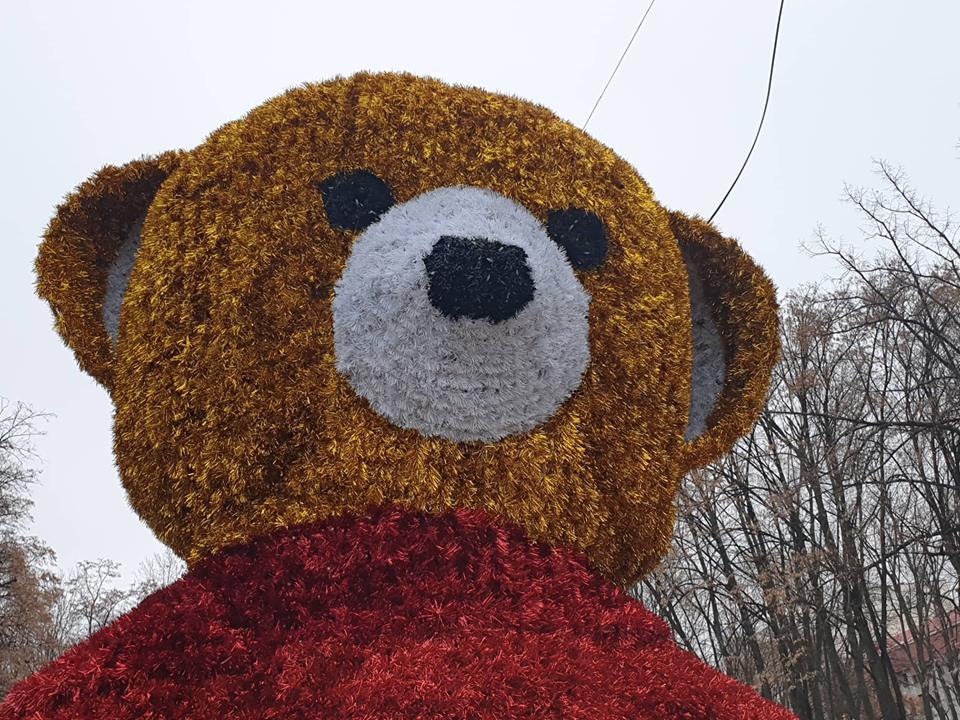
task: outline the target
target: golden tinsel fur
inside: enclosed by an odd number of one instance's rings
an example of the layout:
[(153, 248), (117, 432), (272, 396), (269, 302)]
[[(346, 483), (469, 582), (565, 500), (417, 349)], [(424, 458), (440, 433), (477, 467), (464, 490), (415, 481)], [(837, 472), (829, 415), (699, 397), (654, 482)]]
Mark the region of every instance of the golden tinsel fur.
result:
[[(704, 222), (664, 211), (636, 170), (606, 147), (542, 107), (514, 98), (401, 74), (362, 74), (295, 88), (221, 128), (196, 149), (103, 169), (64, 201), (47, 232), (37, 263), (39, 292), (54, 308), (59, 330), (85, 369), (110, 389), (115, 405), (115, 451), (123, 483), (136, 510), (166, 544), (191, 562), (276, 528), (390, 503), (435, 512), (452, 507), (484, 508), (520, 524), (537, 540), (581, 549), (597, 572), (622, 583), (633, 581), (654, 566), (668, 546), (674, 518), (674, 499), (683, 472), (720, 456), (756, 420), (777, 351), (776, 303), (772, 285), (740, 248)], [(395, 427), (372, 411), (335, 369), (330, 300), (355, 236), (329, 227), (316, 183), (338, 172), (366, 168), (388, 182), (398, 203), (440, 186), (469, 185), (494, 189), (545, 220), (549, 210), (574, 206), (596, 213), (606, 225), (611, 247), (604, 266), (577, 275), (590, 294), (590, 363), (581, 386), (552, 419), (532, 431), (493, 443), (456, 443)], [(688, 445), (683, 439), (690, 399), (691, 327), (687, 272), (678, 242), (700, 265), (728, 352), (728, 381), (703, 437)], [(106, 273), (124, 232), (149, 206), (139, 254), (124, 302), (118, 346), (113, 348), (100, 322)]]

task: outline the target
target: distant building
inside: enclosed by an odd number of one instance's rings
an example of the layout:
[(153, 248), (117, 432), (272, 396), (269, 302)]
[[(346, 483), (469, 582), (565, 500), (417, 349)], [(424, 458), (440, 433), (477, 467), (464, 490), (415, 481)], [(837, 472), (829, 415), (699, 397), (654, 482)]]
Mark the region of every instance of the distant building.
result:
[(924, 710), (924, 694), (931, 706), (933, 717), (951, 718), (960, 715), (960, 612), (954, 610), (943, 620), (937, 619), (929, 622), (919, 638), (908, 632), (895, 636), (888, 647), (891, 663), (898, 680), (908, 714), (908, 720), (926, 717)]

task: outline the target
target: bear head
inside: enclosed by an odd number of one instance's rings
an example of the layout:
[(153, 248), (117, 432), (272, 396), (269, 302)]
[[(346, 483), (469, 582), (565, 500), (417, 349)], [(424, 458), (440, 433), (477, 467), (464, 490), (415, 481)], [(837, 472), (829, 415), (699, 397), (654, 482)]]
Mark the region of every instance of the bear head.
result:
[(779, 348), (774, 287), (739, 247), (703, 221), (664, 210), (638, 173), (603, 144), (539, 106), (518, 99), (402, 74), (360, 74), (292, 89), (213, 133), (200, 147), (104, 168), (64, 200), (48, 229), (37, 260), (38, 290), (54, 310), (58, 329), (84, 368), (109, 390), (115, 405), (115, 455), (130, 502), (161, 540), (190, 562), (276, 529), (392, 504), (435, 514), (456, 507), (483, 509), (521, 526), (536, 540), (581, 551), (595, 571), (619, 583), (631, 583), (655, 565), (670, 543), (677, 489), (685, 472), (721, 456), (756, 421)]

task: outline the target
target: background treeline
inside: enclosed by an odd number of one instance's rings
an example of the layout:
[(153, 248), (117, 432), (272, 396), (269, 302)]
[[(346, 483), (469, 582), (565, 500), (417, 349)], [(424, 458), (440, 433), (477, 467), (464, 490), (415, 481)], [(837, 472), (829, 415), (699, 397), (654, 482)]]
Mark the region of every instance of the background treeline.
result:
[[(851, 250), (821, 234), (813, 250), (831, 257), (839, 269), (836, 278), (782, 296), (783, 350), (766, 410), (756, 428), (726, 459), (687, 478), (681, 493), (675, 544), (662, 566), (635, 589), (638, 597), (672, 624), (679, 642), (712, 663), (793, 709), (804, 720), (834, 718), (960, 720), (960, 587), (960, 241), (950, 218), (918, 198), (898, 171), (880, 163), (878, 190), (847, 189), (847, 197), (863, 221), (864, 235)], [(54, 572), (53, 553), (39, 540), (22, 534), (29, 508), (31, 438), (41, 418), (24, 405), (0, 404), (0, 697), (16, 681), (181, 574), (183, 565), (170, 554), (152, 558), (140, 568), (133, 587), (119, 587), (119, 568), (109, 560), (82, 563), (64, 577)]]
[(32, 437), (38, 432), (43, 415), (20, 403), (15, 404), (0, 398), (0, 699), (14, 683), (60, 655), (68, 648), (111, 622), (155, 590), (175, 580), (184, 571), (181, 561), (169, 552), (149, 558), (140, 565), (130, 586), (122, 587), (119, 563), (106, 559), (82, 562), (65, 575), (57, 573), (54, 553), (42, 540), (24, 534), (30, 511), (29, 489), (35, 478)]
[(801, 719), (837, 718), (957, 720), (960, 711), (960, 591), (960, 239), (951, 219), (920, 199), (897, 170), (878, 163), (879, 190), (846, 189), (846, 197), (861, 217), (865, 237), (851, 250), (820, 234), (814, 250), (832, 258), (840, 268), (839, 278), (782, 297), (783, 351), (766, 409), (754, 432), (740, 442), (728, 458), (687, 478), (682, 490), (674, 548), (660, 569), (637, 587), (637, 595), (671, 623), (680, 641), (698, 654), (793, 709)]

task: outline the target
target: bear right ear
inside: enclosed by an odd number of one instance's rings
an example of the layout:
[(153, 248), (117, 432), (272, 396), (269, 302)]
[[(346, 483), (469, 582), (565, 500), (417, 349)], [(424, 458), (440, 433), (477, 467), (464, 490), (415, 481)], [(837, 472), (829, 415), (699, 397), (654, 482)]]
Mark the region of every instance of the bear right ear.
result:
[(112, 386), (113, 358), (122, 296), (134, 264), (144, 218), (159, 188), (180, 163), (182, 152), (172, 151), (157, 156), (139, 159), (121, 167), (106, 166), (77, 188), (58, 208), (45, 233), (35, 265), (38, 294), (49, 303), (54, 313), (57, 330), (75, 354), (80, 367), (108, 389)]
[(692, 317), (693, 363), (691, 383), (691, 399), (682, 465), (684, 472), (716, 460), (731, 449), (735, 441), (751, 429), (763, 408), (780, 348), (776, 293), (772, 282), (735, 241), (724, 237), (708, 222), (671, 211), (670, 221), (688, 270)]

